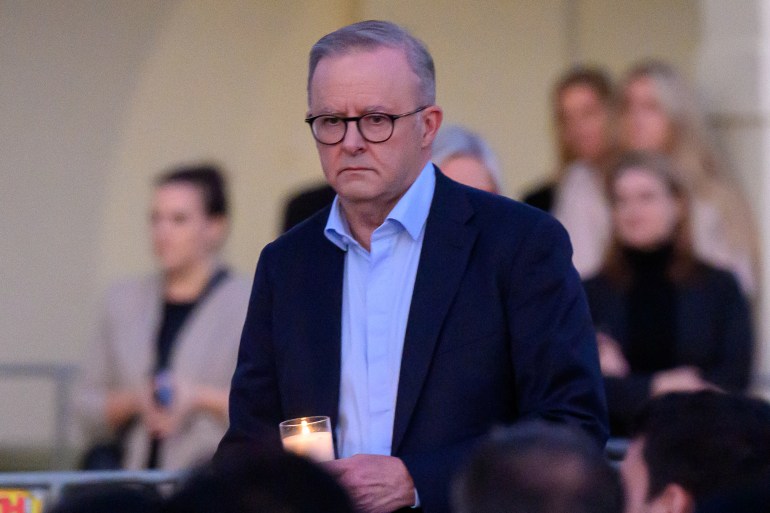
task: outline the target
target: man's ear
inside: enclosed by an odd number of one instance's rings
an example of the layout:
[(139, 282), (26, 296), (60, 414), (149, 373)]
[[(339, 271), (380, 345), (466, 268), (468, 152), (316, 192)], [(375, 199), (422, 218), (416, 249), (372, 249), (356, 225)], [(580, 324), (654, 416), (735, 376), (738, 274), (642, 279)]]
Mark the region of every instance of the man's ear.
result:
[(424, 148), (431, 145), (440, 127), (443, 117), (443, 110), (439, 107), (434, 105), (427, 108), (423, 113), (423, 134), (421, 146)]
[(653, 502), (656, 504), (654, 510), (663, 513), (693, 513), (695, 510), (695, 501), (691, 494), (680, 485), (675, 483), (669, 483)]

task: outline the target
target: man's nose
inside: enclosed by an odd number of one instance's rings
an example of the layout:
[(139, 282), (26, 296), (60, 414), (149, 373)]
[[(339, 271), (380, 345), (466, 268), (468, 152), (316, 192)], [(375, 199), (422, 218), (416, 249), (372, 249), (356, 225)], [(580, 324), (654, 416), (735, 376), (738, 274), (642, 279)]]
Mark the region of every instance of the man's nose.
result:
[(341, 142), (343, 149), (352, 153), (360, 151), (364, 146), (366, 141), (363, 137), (359, 129), (358, 124), (355, 120), (350, 120), (346, 122), (347, 124), (346, 133)]

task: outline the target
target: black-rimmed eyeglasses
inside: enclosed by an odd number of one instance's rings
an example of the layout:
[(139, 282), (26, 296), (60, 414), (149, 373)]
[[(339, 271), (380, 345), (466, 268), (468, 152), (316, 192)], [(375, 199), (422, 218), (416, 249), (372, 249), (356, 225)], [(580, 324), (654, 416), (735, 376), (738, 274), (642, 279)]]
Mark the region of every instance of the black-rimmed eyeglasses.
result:
[(313, 136), (320, 144), (333, 145), (340, 143), (345, 137), (349, 122), (355, 122), (359, 132), (365, 140), (371, 143), (381, 143), (387, 141), (393, 134), (395, 120), (418, 113), (428, 108), (427, 104), (407, 113), (396, 115), (378, 112), (369, 113), (362, 116), (350, 117), (343, 117), (332, 115), (319, 115), (304, 119), (310, 126)]

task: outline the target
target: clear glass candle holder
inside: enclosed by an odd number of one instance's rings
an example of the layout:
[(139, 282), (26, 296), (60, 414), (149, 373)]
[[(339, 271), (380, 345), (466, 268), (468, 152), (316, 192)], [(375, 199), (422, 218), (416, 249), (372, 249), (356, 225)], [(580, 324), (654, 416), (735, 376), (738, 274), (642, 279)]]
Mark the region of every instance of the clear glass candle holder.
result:
[(279, 423), (280, 435), (284, 449), (317, 462), (335, 460), (330, 418), (326, 416), (312, 416), (287, 420)]

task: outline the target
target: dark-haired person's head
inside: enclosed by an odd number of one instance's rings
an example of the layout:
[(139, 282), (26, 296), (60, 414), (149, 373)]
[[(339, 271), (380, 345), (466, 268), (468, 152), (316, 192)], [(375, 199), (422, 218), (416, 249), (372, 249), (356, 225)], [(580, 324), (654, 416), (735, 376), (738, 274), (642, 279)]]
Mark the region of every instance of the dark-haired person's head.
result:
[(453, 491), (453, 508), (455, 513), (620, 513), (623, 508), (623, 497), (618, 477), (594, 442), (570, 428), (541, 422), (528, 422), (496, 432), (476, 450), (471, 459), (455, 480)]
[(155, 255), (163, 271), (167, 273), (183, 273), (197, 266), (211, 264), (224, 243), (228, 232), (228, 205), (225, 179), (222, 172), (215, 166), (206, 164), (186, 166), (171, 169), (156, 179), (152, 202), (151, 219), (152, 242)]
[(150, 486), (144, 485), (119, 483), (99, 485), (84, 485), (67, 490), (57, 502), (46, 513), (160, 513), (162, 504), (162, 497), (156, 489)]
[(665, 512), (693, 512), (699, 502), (723, 490), (733, 489), (766, 475), (770, 468), (770, 405), (757, 399), (711, 391), (693, 393), (673, 393), (650, 401), (637, 418), (632, 433), (632, 441), (621, 467), (621, 472), (626, 492), (626, 513)]
[(218, 461), (215, 467), (208, 468), (191, 477), (167, 502), (165, 513), (207, 513), (215, 511), (219, 513), (316, 513), (321, 512), (352, 513), (353, 509), (347, 495), (335, 480), (318, 466), (306, 459), (282, 451), (273, 450), (261, 452), (246, 451), (239, 457), (231, 455)]
[(228, 217), (228, 206), (226, 180), (223, 173), (218, 166), (210, 164), (201, 164), (176, 167), (166, 172), (157, 178), (155, 183), (157, 187), (175, 184), (185, 184), (193, 186), (199, 190), (205, 213), (211, 217)]

